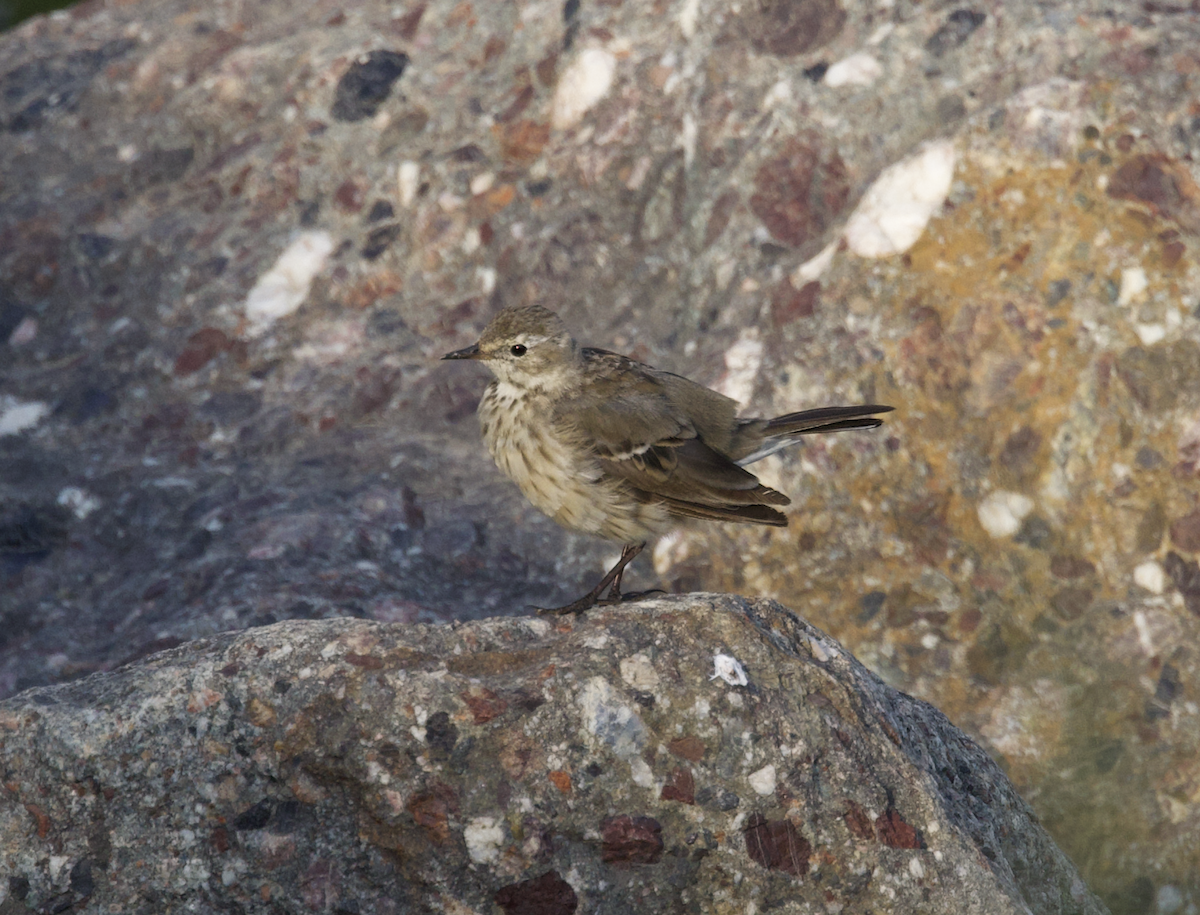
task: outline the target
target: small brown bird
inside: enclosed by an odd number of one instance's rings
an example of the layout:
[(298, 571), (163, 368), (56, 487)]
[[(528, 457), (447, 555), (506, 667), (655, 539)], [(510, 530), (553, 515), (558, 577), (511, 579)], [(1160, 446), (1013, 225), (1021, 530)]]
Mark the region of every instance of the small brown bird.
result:
[(647, 538), (663, 531), (676, 519), (693, 518), (787, 526), (787, 517), (774, 506), (788, 506), (790, 498), (766, 486), (742, 467), (797, 441), (800, 435), (877, 427), (883, 422), (873, 415), (892, 411), (891, 406), (867, 405), (817, 408), (768, 419), (736, 417), (737, 402), (690, 380), (602, 349), (579, 347), (557, 315), (539, 305), (504, 309), (493, 319), (475, 345), (446, 354), (444, 360), (478, 359), (496, 376), (483, 395), (478, 409), (484, 441), (499, 468), (516, 483), (532, 504), (565, 528), (624, 543), (620, 560), (589, 594), (563, 607), (539, 612), (580, 613), (600, 602), (605, 588), (611, 589), (603, 602), (619, 601), (623, 569), (644, 548)]

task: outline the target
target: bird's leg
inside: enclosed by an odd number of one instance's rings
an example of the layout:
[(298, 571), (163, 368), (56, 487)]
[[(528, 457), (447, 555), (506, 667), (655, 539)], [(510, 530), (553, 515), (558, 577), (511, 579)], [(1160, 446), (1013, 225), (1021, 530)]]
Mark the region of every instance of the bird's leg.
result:
[(605, 602), (620, 602), (622, 598), (621, 586), (624, 568), (645, 548), (645, 542), (636, 545), (632, 544), (624, 545), (620, 559), (610, 574), (615, 573)]
[(557, 608), (539, 608), (537, 613), (555, 615), (580, 614), (595, 606), (600, 600), (600, 595), (611, 586), (609, 595), (605, 602), (616, 602), (620, 600), (620, 584), (624, 568), (641, 552), (645, 545), (644, 543), (633, 545), (625, 545), (619, 560), (592, 591), (570, 604)]

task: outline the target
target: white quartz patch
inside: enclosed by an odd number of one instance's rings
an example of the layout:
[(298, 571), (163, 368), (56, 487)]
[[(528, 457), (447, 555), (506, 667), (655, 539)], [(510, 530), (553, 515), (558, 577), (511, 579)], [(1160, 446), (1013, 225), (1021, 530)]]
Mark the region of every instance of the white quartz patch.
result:
[(559, 80), (553, 100), (551, 120), (554, 129), (567, 129), (577, 124), (588, 110), (608, 94), (615, 76), (616, 58), (609, 51), (599, 48), (590, 48), (584, 50), (567, 66)]
[(419, 162), (405, 159), (397, 168), (397, 191), (401, 205), (406, 208), (411, 206), (416, 197), (419, 188), (420, 172)]
[(493, 817), (476, 817), (464, 829), (464, 840), (471, 860), (481, 864), (490, 864), (497, 861), (505, 838), (504, 830)]
[(1123, 306), (1131, 304), (1143, 298), (1148, 286), (1148, 280), (1145, 270), (1140, 267), (1122, 269), (1118, 298), (1118, 304)]
[(873, 56), (864, 52), (858, 52), (831, 65), (826, 72), (823, 81), (827, 86), (834, 88), (849, 86), (870, 86), (882, 75), (882, 66)]
[(1154, 594), (1162, 594), (1166, 587), (1166, 577), (1164, 568), (1157, 561), (1149, 560), (1138, 565), (1134, 570), (1134, 580), (1137, 585), (1147, 591)]
[(334, 246), (333, 238), (328, 232), (317, 230), (300, 233), (295, 237), (269, 270), (260, 277), (245, 300), (245, 313), (249, 323), (249, 333), (253, 336), (261, 335), (278, 319), (294, 312), (302, 303), (308, 294), (312, 281), (322, 270)]
[(777, 781), (776, 766), (769, 764), (750, 774), (747, 779), (752, 789), (760, 796), (770, 796), (775, 792)]
[(631, 780), (640, 787), (653, 790), (657, 787), (657, 781), (650, 766), (641, 757), (633, 757), (629, 760)]
[(1162, 341), (1166, 337), (1167, 329), (1163, 324), (1153, 323), (1145, 324), (1139, 323), (1134, 325), (1135, 332), (1143, 345), (1149, 346)]
[(101, 503), (96, 497), (79, 487), (64, 487), (59, 493), (56, 500), (59, 505), (70, 509), (77, 519), (83, 520), (98, 508)]
[(679, 16), (679, 22), (681, 31), (685, 38), (690, 39), (695, 36), (700, 4), (698, 0), (683, 0)]
[(863, 257), (883, 257), (901, 253), (909, 249), (920, 237), (934, 213), (938, 211), (948, 194), (953, 176), (956, 156), (953, 144), (949, 141), (935, 141), (926, 144), (914, 155), (885, 169), (868, 190), (847, 223), (844, 235), (851, 251)]
[(977, 510), (979, 521), (986, 531), (994, 538), (1001, 538), (1013, 535), (1020, 529), (1021, 522), (1032, 511), (1034, 503), (1030, 498), (1022, 494), (1006, 491), (997, 491), (988, 495), (980, 504)]
[(14, 435), (36, 426), (51, 410), (46, 403), (19, 400), (9, 395), (0, 395), (0, 436)]

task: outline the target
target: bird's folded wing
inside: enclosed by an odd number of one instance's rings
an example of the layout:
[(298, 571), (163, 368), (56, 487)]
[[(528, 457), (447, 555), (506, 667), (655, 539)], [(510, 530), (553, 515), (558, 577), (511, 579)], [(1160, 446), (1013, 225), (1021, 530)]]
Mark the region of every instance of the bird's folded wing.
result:
[(555, 422), (568, 426), (595, 457), (603, 473), (627, 484), (633, 496), (644, 501), (660, 503), (675, 515), (780, 525), (786, 524), (786, 516), (766, 506), (789, 504), (787, 497), (761, 484), (756, 477), (701, 440), (691, 418), (674, 403), (663, 383), (647, 372), (621, 372), (621, 383), (606, 384), (606, 378), (556, 411)]
[(649, 446), (640, 453), (618, 458), (599, 457), (600, 466), (607, 474), (627, 482), (631, 487), (652, 497), (709, 508), (730, 509), (740, 506), (767, 505), (788, 505), (790, 500), (782, 494), (761, 484), (755, 476), (710, 448), (697, 438), (681, 443), (661, 443)]

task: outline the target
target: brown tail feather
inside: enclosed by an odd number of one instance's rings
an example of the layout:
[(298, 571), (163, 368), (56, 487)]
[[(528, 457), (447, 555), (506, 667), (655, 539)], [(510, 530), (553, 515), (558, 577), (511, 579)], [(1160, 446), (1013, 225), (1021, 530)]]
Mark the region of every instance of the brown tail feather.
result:
[(803, 435), (851, 430), (872, 429), (882, 425), (882, 420), (872, 414), (891, 412), (894, 408), (885, 405), (870, 404), (864, 405), (826, 407), (786, 414), (767, 421), (746, 419), (743, 434), (735, 438), (729, 453), (739, 466), (745, 466), (794, 443)]
[(875, 428), (882, 424), (882, 420), (874, 418), (873, 414), (892, 412), (893, 407), (882, 405), (857, 405), (817, 408), (779, 416), (769, 421), (764, 430), (765, 436), (770, 437), (831, 432), (849, 429), (860, 429)]

